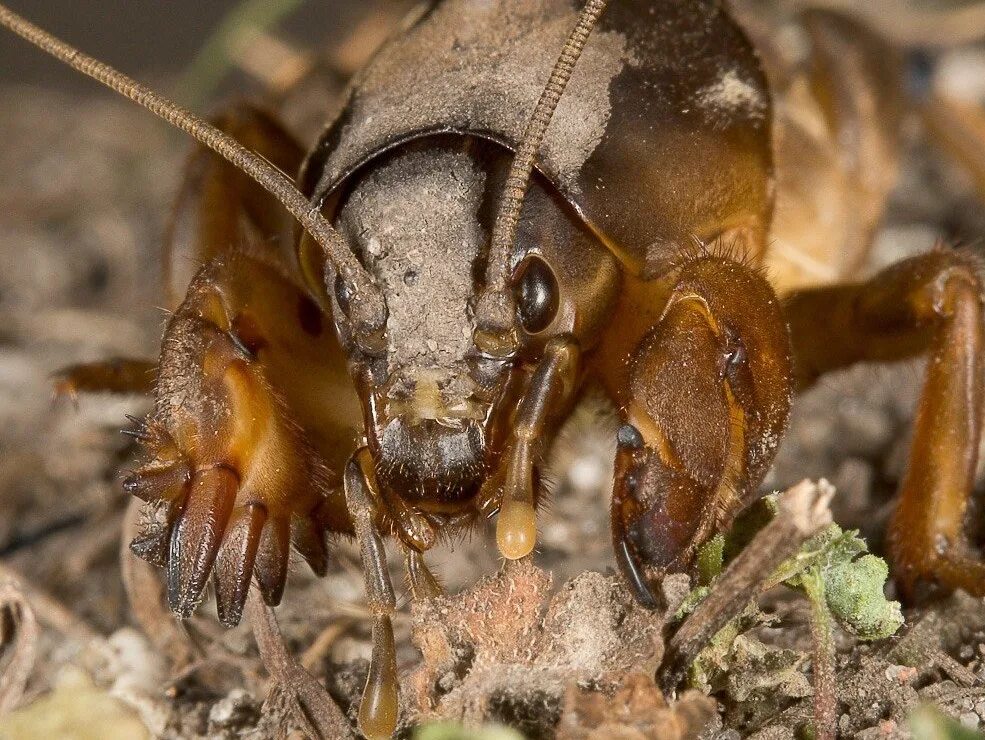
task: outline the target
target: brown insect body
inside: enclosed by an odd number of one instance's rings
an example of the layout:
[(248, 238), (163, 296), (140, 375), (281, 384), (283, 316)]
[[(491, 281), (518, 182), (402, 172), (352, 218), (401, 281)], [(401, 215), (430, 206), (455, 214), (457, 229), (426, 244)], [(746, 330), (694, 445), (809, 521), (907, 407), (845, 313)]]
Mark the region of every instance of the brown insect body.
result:
[[(539, 466), (555, 429), (588, 385), (601, 387), (621, 413), (612, 504), (612, 538), (621, 570), (640, 601), (654, 606), (653, 584), (668, 571), (688, 569), (696, 549), (755, 497), (785, 429), (793, 392), (827, 371), (860, 361), (932, 355), (891, 543), (899, 580), (909, 590), (923, 581), (985, 593), (985, 567), (971, 556), (962, 526), (981, 432), (982, 291), (975, 257), (943, 250), (908, 261), (863, 283), (850, 282), (878, 224), (895, 172), (899, 58), (885, 44), (835, 14), (806, 14), (802, 20), (807, 53), (790, 61), (760, 38), (758, 51), (717, 1), (624, 0), (605, 10), (594, 0), (580, 16), (570, 0), (444, 0), (423, 13), (354, 79), (347, 105), (308, 156), (272, 118), (246, 106), (216, 120), (217, 126), (298, 180), (312, 211), (292, 210), (310, 232), (299, 238), (276, 198), (212, 154), (198, 154), (180, 202), (170, 250), (201, 262), (164, 335), (154, 410), (141, 434), (149, 459), (125, 484), (156, 512), (134, 551), (167, 567), (170, 606), (182, 617), (192, 614), (211, 575), (223, 623), (236, 624), (254, 576), (267, 603), (280, 602), (291, 543), (319, 573), (327, 568), (326, 533), (354, 535), (359, 541), (374, 624), (374, 654), (359, 721), (367, 736), (389, 734), (397, 717), (395, 658), (390, 615), (396, 607), (380, 536), (392, 536), (403, 550), (416, 597), (440, 592), (422, 557), (441, 535), (497, 512), (498, 550), (509, 559), (527, 556), (535, 546)], [(100, 373), (74, 372), (82, 388)]]
[[(612, 333), (612, 313), (623, 272), (658, 272), (679, 254), (678, 245), (697, 236), (711, 241), (724, 233), (763, 234), (769, 211), (768, 94), (760, 67), (747, 41), (715, 4), (627, 3), (604, 15), (564, 96), (545, 139), (538, 165), (544, 176), (528, 197), (509, 265), (511, 272), (524, 271), (528, 262), (543, 266), (565, 306), (546, 325), (524, 334), (520, 356), (528, 362), (549, 336), (571, 333), (583, 352), (593, 349), (605, 332)], [(432, 156), (418, 158), (422, 179), (433, 175), (441, 140), (483, 151), (484, 202), (455, 218), (459, 224), (494, 211), (500, 188), (492, 160), (503, 160), (521, 144), (527, 119), (545, 83), (554, 56), (577, 17), (568, 2), (482, 4), (453, 2), (441, 4), (382, 52), (354, 82), (349, 104), (308, 158), (302, 179), (332, 214), (352, 180), (373, 177), (382, 159), (405, 157), (407, 147), (431, 148)], [(465, 300), (442, 316), (434, 301), (416, 308), (458, 335), (437, 342), (440, 353), (457, 344), (479, 356), (467, 335), (481, 281), (476, 279), (493, 223), (475, 224), (468, 257), (457, 271)], [(697, 169), (651, 169), (644, 179), (624, 176), (632, 162), (654, 157), (654, 151), (676, 152), (670, 162), (715, 153), (728, 176), (744, 182), (742, 188), (708, 184), (711, 173)], [(411, 234), (404, 252), (416, 253), (426, 267), (412, 267), (420, 296), (448, 294), (447, 286), (426, 286), (424, 281), (457, 247), (439, 243), (415, 243)], [(425, 330), (414, 337), (400, 337), (391, 307), (387, 338), (389, 361), (408, 344), (437, 340)], [(728, 111), (715, 95), (724, 75), (749, 92)], [(412, 202), (429, 188), (423, 184), (409, 195), (406, 210), (443, 217), (437, 203)], [(377, 249), (398, 250), (370, 227), (359, 229)], [(387, 282), (388, 303), (408, 289), (403, 278)], [(389, 253), (379, 262), (362, 245), (356, 249), (365, 265), (398, 260)], [(708, 38), (724, 39), (719, 52), (708, 54)], [(348, 232), (344, 205), (335, 223)], [(377, 376), (373, 384), (378, 389), (393, 381)], [(637, 17), (652, 17), (653, 24), (630, 23)], [(495, 361), (474, 356), (488, 371)], [(370, 209), (370, 217), (381, 213), (379, 202)], [(457, 377), (468, 374), (462, 364)]]
[[(540, 149), (536, 166), (600, 237), (635, 273), (675, 258), (682, 244), (697, 236), (710, 240), (725, 230), (743, 227), (762, 235), (768, 227), (771, 199), (770, 95), (760, 61), (744, 34), (716, 2), (670, 3), (634, 0), (610, 5), (602, 15), (562, 97)], [(574, 4), (560, 0), (537, 0), (525, 3), (440, 2), (412, 28), (385, 47), (353, 82), (349, 103), (307, 159), (301, 182), (317, 201), (324, 202), (351, 173), (392, 147), (442, 132), (488, 139), (515, 151), (521, 145), (528, 120), (547, 80), (557, 52), (578, 16)], [(523, 255), (518, 245), (510, 260), (515, 265)], [(697, 168), (697, 162), (716, 162), (717, 168)]]

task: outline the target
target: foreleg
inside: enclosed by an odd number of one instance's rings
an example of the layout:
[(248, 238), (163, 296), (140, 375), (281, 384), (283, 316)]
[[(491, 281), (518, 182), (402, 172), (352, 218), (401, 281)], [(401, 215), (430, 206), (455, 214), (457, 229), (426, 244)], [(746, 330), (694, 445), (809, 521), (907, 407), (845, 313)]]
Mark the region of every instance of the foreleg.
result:
[[(185, 292), (165, 331), (157, 374), (155, 408), (140, 433), (150, 458), (125, 483), (126, 490), (149, 502), (157, 518), (132, 545), (140, 556), (167, 567), (171, 609), (184, 618), (193, 613), (210, 574), (215, 582), (220, 621), (228, 625), (239, 622), (251, 579), (256, 578), (267, 604), (279, 603), (284, 586), (291, 543), (319, 574), (327, 567), (325, 531), (351, 533), (339, 473), (352, 451), (361, 414), (342, 351), (331, 329), (331, 317), (306, 293), (292, 257), (276, 247), (289, 243), (293, 222), (277, 201), (236, 169), (202, 149), (195, 156), (179, 200), (165, 255), (165, 269), (172, 292)], [(251, 107), (240, 106), (216, 118), (216, 125), (285, 171), (295, 172), (302, 152), (273, 118)], [(190, 281), (178, 273), (196, 270)]]
[[(250, 244), (260, 244), (271, 260), (291, 264), (294, 221), (279, 202), (245, 174), (206, 148), (198, 147), (189, 160), (165, 238), (162, 256), (166, 296), (170, 307), (178, 304), (195, 271), (223, 252), (245, 248)], [(253, 105), (241, 103), (215, 116), (211, 123), (266, 159), (290, 177), (297, 175), (304, 153), (302, 148), (274, 117)]]
[(790, 398), (789, 341), (776, 298), (767, 282), (752, 269), (730, 260), (710, 255), (684, 262), (669, 294), (653, 291), (657, 320), (629, 351), (628, 362), (611, 362), (602, 380), (622, 410), (625, 424), (619, 432), (611, 516), (614, 550), (622, 572), (642, 603), (657, 606), (650, 584), (668, 572), (688, 569), (698, 546), (730, 523), (735, 514), (756, 496), (759, 484), (771, 462), (788, 417)]

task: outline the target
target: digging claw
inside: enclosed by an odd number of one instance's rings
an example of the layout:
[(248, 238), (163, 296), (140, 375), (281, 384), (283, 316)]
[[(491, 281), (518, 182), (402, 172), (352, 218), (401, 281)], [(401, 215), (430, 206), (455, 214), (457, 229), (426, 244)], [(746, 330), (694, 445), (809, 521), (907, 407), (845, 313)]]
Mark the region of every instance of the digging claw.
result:
[(267, 516), (264, 507), (254, 504), (234, 513), (226, 539), (219, 551), (213, 571), (213, 581), (216, 595), (218, 618), (225, 627), (235, 627), (240, 621), (248, 594), (261, 535)]
[(240, 622), (251, 583), (255, 580), (267, 605), (279, 604), (284, 590), (292, 541), (317, 574), (327, 570), (324, 528), (343, 518), (344, 505), (333, 499), (334, 478), (283, 394), (268, 376), (276, 360), (264, 333), (247, 313), (230, 312), (227, 292), (218, 291), (205, 271), (167, 327), (159, 366), (158, 401), (148, 421), (134, 421), (149, 459), (123, 483), (127, 492), (149, 503), (151, 513), (166, 514), (144, 528), (160, 530), (164, 533), (135, 543), (135, 552), (165, 561), (168, 604), (180, 619), (192, 616), (210, 578), (214, 583), (219, 620), (229, 627)]
[(296, 517), (292, 527), (292, 543), (295, 549), (304, 559), (315, 574), (320, 577), (326, 575), (328, 568), (328, 556), (323, 529), (310, 518), (304, 518)]
[(283, 593), (286, 581), (289, 550), (289, 522), (285, 520), (270, 520), (263, 529), (260, 539), (260, 545), (256, 561), (255, 570), (258, 584), (265, 603), (271, 607), (279, 604)]
[(168, 599), (171, 609), (181, 618), (189, 618), (197, 606), (214, 563), (229, 520), (238, 487), (238, 478), (234, 472), (225, 467), (215, 467), (195, 473), (184, 508), (172, 532), (168, 560)]
[(168, 543), (167, 527), (156, 525), (147, 528), (131, 541), (129, 548), (134, 555), (152, 565), (163, 568), (167, 565)]
[(291, 543), (319, 576), (327, 572), (328, 556), (317, 503), (323, 494), (317, 490), (311, 495), (297, 499), (305, 508), (303, 514), (289, 507), (296, 503), (278, 488), (274, 493), (261, 495), (251, 489), (249, 472), (244, 476), (232, 467), (222, 464), (200, 467), (191, 474), (192, 465), (186, 456), (162, 452), (161, 439), (153, 439), (155, 458), (124, 480), (124, 490), (151, 505), (166, 508), (164, 521), (149, 521), (130, 549), (144, 560), (167, 568), (167, 599), (172, 610), (183, 620), (194, 613), (210, 575), (215, 588), (219, 621), (226, 626), (235, 626), (241, 619), (251, 580), (255, 577), (264, 601), (273, 607), (280, 602), (285, 586)]

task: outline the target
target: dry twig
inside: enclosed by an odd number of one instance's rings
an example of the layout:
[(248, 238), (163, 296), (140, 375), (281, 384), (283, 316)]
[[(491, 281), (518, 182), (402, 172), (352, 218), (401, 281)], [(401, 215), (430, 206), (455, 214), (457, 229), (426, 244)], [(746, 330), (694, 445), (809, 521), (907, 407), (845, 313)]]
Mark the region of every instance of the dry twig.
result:
[(835, 684), (835, 652), (832, 619), (826, 601), (823, 581), (819, 578), (804, 580), (811, 606), (810, 621), (813, 646), (813, 686), (814, 690), (813, 705), (815, 739), (820, 740), (835, 740), (837, 725), (837, 696)]
[(103, 635), (82, 618), (44, 590), (33, 585), (13, 569), (0, 562), (0, 582), (11, 582), (30, 605), (39, 622), (43, 623), (81, 644), (91, 646), (107, 654), (112, 652)]
[(685, 621), (668, 642), (662, 669), (662, 686), (665, 692), (671, 693), (683, 678), (689, 666), (717, 632), (742, 611), (760, 592), (780, 563), (795, 553), (802, 543), (822, 527), (831, 523), (831, 514), (828, 504), (834, 490), (825, 480), (815, 483), (805, 480), (789, 489), (781, 496), (778, 515), (763, 528), (727, 568), (709, 594)]
[(16, 708), (23, 696), (26, 685), (35, 663), (39, 631), (36, 617), (32, 608), (18, 584), (12, 580), (0, 581), (0, 655), (10, 652), (10, 658), (5, 669), (0, 676), (0, 716)]
[(265, 605), (255, 586), (249, 594), (249, 613), (260, 656), (276, 687), (294, 701), (299, 719), (307, 724), (307, 731), (317, 737), (334, 740), (354, 737), (350, 723), (323, 686), (312, 675), (307, 672), (287, 647), (272, 609)]
[(336, 641), (352, 627), (355, 620), (348, 618), (342, 617), (328, 625), (318, 636), (308, 649), (304, 651), (300, 661), (302, 666), (309, 671), (313, 670), (329, 652)]

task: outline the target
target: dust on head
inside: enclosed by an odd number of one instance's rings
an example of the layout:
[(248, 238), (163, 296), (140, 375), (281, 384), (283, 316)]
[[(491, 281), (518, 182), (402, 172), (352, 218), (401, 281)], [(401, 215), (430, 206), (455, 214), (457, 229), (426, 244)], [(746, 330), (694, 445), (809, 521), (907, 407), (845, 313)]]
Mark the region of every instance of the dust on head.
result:
[(337, 221), (340, 230), (385, 293), (388, 311), (386, 331), (386, 382), (375, 390), (383, 418), (379, 441), (384, 477), (400, 477), (403, 484), (416, 488), (443, 488), (443, 469), (458, 479), (478, 474), (484, 450), (481, 428), (489, 408), (474, 379), (473, 306), (477, 290), (476, 267), (487, 249), (488, 232), (478, 215), (486, 196), (487, 174), (477, 160), (461, 149), (436, 145), (409, 147), (380, 161), (359, 177), (342, 204)]

